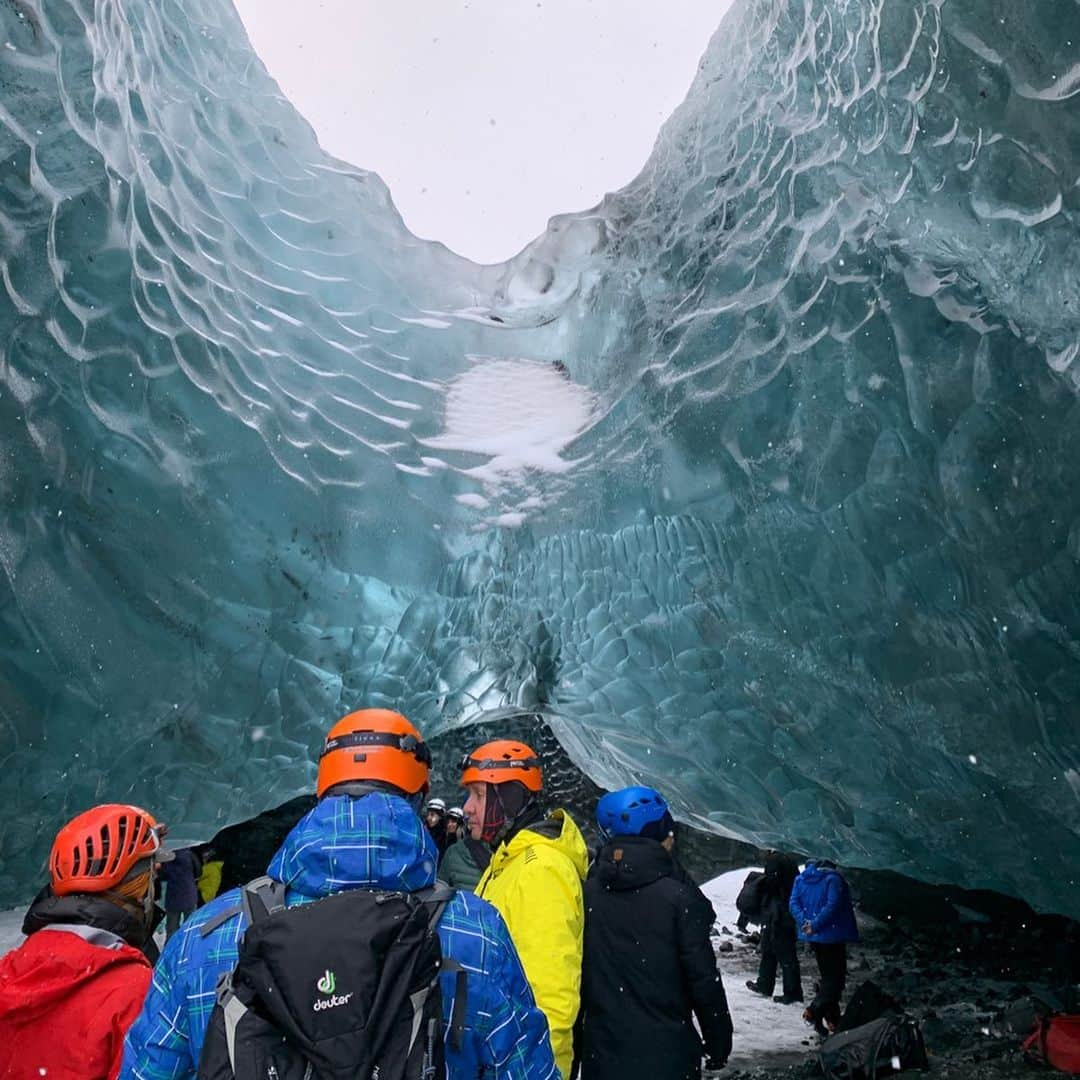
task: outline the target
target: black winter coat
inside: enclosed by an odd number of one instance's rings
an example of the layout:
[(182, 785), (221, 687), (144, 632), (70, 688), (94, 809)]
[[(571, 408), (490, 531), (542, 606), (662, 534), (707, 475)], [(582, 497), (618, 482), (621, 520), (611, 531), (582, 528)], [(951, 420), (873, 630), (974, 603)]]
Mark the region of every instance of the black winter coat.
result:
[[(579, 1056), (582, 1080), (692, 1080), (700, 1075), (702, 1054), (725, 1062), (731, 1052), (732, 1024), (709, 933), (715, 918), (710, 902), (660, 843), (641, 837), (618, 837), (601, 848), (584, 887), (585, 928)], [(696, 1015), (704, 1040), (704, 1049), (691, 1017)]]
[(789, 910), (789, 902), (794, 882), (799, 872), (797, 863), (791, 857), (773, 851), (766, 859), (764, 865), (765, 885), (764, 889), (765, 897), (762, 905), (761, 920), (763, 927), (768, 927), (773, 933), (794, 935), (797, 928)]

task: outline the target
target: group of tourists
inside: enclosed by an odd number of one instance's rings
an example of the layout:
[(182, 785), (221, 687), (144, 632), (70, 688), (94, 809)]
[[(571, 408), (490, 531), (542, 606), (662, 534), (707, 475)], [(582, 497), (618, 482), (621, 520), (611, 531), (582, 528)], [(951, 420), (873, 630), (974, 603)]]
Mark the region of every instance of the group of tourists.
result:
[[(428, 799), (431, 754), (419, 731), (398, 712), (362, 708), (331, 727), (319, 759), (316, 805), (292, 828), (262, 877), (204, 903), (174, 928), (159, 958), (152, 938), (162, 914), (154, 903), (158, 871), (177, 859), (162, 843), (165, 827), (138, 806), (106, 805), (84, 812), (59, 831), (49, 857), (49, 881), (31, 905), (23, 925), (26, 941), (0, 960), (0, 1074), (14, 1080), (124, 1078), (128, 1080), (321, 1080), (325, 1078), (551, 1080), (625, 1078), (693, 1080), (706, 1068), (723, 1068), (732, 1049), (732, 1022), (710, 938), (714, 910), (674, 856), (675, 822), (660, 793), (637, 786), (606, 794), (596, 808), (603, 843), (591, 863), (581, 831), (566, 810), (545, 807), (540, 762), (529, 745), (502, 739), (479, 746), (461, 761), (462, 808)], [(764, 994), (780, 965), (787, 997), (801, 997), (797, 961), (790, 959), (787, 930), (773, 921), (756, 988)], [(821, 911), (801, 908), (787, 862), (766, 867), (808, 939), (823, 938)]]
[(801, 873), (795, 859), (780, 852), (769, 852), (762, 872), (751, 872), (737, 901), (740, 911), (739, 927), (744, 929), (749, 922), (760, 923), (760, 962), (757, 978), (745, 984), (750, 991), (767, 997), (773, 996), (778, 968), (782, 975), (782, 993), (772, 1000), (785, 1005), (804, 1002), (798, 947), (798, 942), (810, 943), (820, 973), (816, 994), (802, 1014), (822, 1038), (838, 1029), (841, 1018), (841, 1002), (847, 976), (847, 945), (859, 939), (854, 909), (848, 884), (833, 863), (827, 860), (808, 863)]

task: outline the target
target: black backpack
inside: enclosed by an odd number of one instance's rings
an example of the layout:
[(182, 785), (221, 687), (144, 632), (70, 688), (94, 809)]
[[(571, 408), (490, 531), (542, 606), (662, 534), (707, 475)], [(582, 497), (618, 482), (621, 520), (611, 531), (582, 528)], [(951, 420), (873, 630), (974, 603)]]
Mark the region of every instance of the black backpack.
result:
[(826, 1080), (869, 1080), (907, 1069), (927, 1069), (928, 1063), (923, 1037), (918, 1023), (907, 1015), (888, 1015), (864, 1025), (829, 1037), (822, 1044), (819, 1051), (820, 1064)]
[[(285, 886), (268, 877), (252, 881), (242, 892), (242, 908), (248, 920), (235, 970), (221, 977), (199, 1064), (199, 1080), (440, 1080), (445, 1074), (440, 971), (455, 970), (457, 981), (449, 1038), (460, 1049), (466, 1015), (465, 970), (442, 955), (436, 926), (454, 891), (442, 883), (416, 893), (351, 889), (308, 904), (285, 907)], [(205, 937), (238, 911), (234, 907), (207, 923), (201, 930)]]
[(745, 880), (736, 899), (736, 908), (748, 921), (759, 922), (763, 914), (764, 903), (767, 897), (768, 883), (762, 871), (750, 871)]
[(871, 980), (866, 980), (858, 986), (852, 995), (837, 1028), (838, 1032), (846, 1032), (865, 1025), (890, 1013), (900, 1015), (904, 1010), (899, 1002)]

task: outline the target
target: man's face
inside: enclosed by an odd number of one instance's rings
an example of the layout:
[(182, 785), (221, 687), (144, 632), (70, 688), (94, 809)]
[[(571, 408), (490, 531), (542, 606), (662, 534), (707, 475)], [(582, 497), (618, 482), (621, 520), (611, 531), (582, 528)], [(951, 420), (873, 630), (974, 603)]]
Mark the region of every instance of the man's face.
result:
[(472, 783), (467, 785), (468, 796), (463, 808), (468, 819), (470, 835), (473, 839), (478, 840), (482, 839), (483, 826), (485, 818), (487, 795), (487, 783)]

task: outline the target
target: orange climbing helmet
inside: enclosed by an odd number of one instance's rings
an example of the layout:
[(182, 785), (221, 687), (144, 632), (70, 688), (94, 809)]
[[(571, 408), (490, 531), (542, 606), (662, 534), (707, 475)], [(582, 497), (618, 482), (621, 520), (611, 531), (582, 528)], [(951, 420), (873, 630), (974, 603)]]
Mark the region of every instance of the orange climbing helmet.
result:
[(52, 893), (59, 896), (81, 893), (103, 892), (117, 888), (137, 864), (148, 859), (163, 861), (173, 858), (173, 854), (162, 847), (163, 829), (148, 812), (134, 805), (120, 804), (105, 804), (86, 811), (61, 828), (54, 841), (49, 858)]
[(319, 762), (317, 786), (317, 794), (320, 798), (331, 788), (340, 783), (374, 781), (390, 784), (410, 796), (427, 791), (432, 760), (430, 751), (417, 729), (401, 714), (386, 709), (370, 708), (352, 712), (337, 722), (328, 733)]
[(461, 782), (463, 786), (473, 783), (485, 782), (495, 784), (519, 781), (531, 792), (538, 793), (542, 790), (542, 772), (537, 754), (526, 744), (515, 740), (502, 739), (485, 743), (465, 756), (461, 764), (462, 771)]

